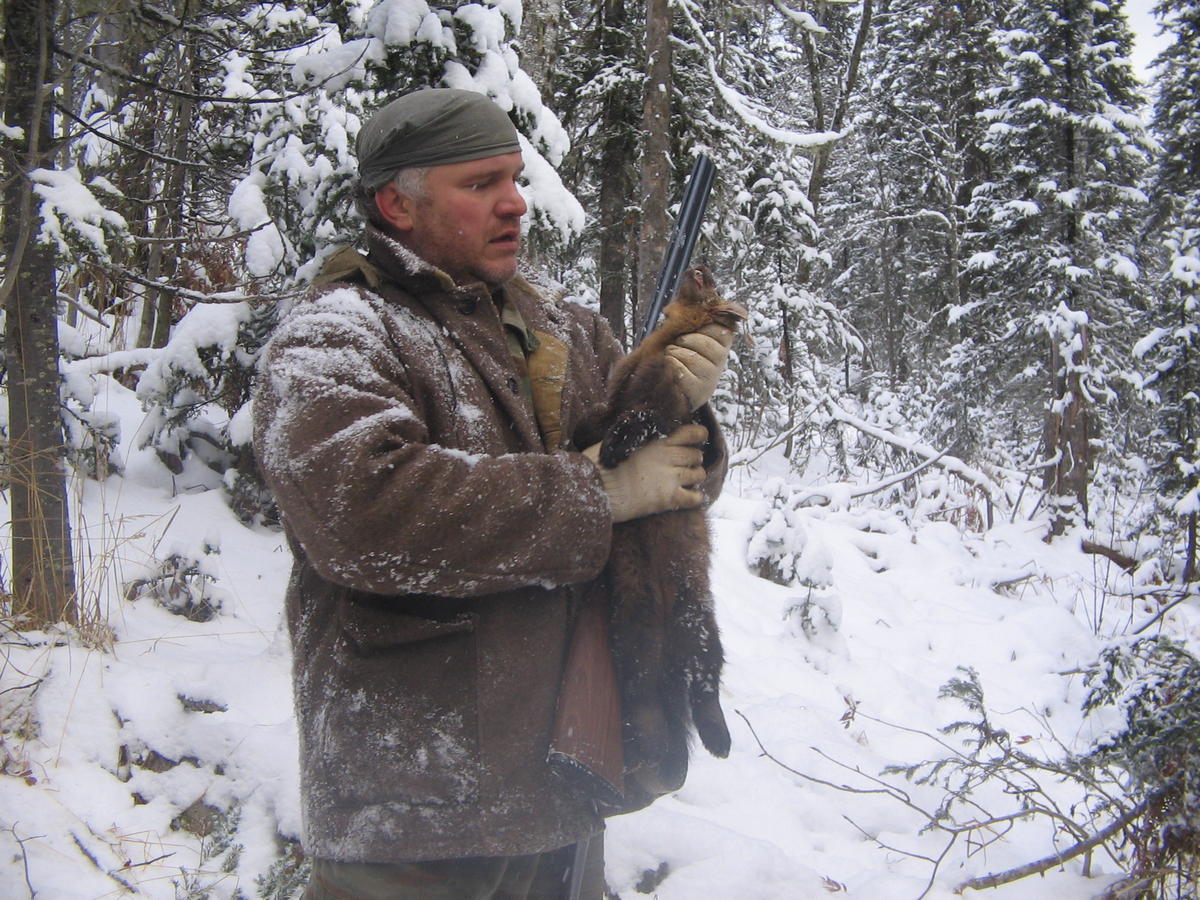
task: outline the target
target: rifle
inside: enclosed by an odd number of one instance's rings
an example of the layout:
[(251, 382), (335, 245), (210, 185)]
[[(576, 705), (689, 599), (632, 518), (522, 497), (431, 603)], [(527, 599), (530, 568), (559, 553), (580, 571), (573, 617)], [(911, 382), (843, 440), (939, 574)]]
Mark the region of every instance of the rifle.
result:
[[(581, 777), (600, 808), (613, 812), (626, 811), (620, 698), (609, 646), (606, 592), (592, 588), (582, 599), (564, 664), (564, 672), (548, 759), (562, 771)], [(669, 298), (673, 297), (693, 252), (715, 176), (715, 166), (705, 155), (700, 155), (691, 173), (648, 313), (638, 335), (639, 344), (653, 328)], [(573, 896), (578, 898), (578, 881), (587, 852), (587, 838), (578, 844), (572, 884)]]
[(707, 156), (699, 154), (689, 178), (681, 203), (680, 210), (658, 279), (649, 309), (637, 336), (639, 344), (654, 327), (665, 305), (676, 294), (680, 279), (690, 262), (715, 177), (715, 166)]

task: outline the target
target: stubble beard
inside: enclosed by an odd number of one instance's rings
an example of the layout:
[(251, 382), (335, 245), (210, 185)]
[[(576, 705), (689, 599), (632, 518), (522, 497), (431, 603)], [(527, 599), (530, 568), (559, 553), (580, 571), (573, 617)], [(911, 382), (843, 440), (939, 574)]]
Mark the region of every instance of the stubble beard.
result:
[(410, 248), (422, 259), (445, 272), (460, 286), (481, 281), (490, 288), (500, 287), (515, 276), (518, 266), (517, 262), (520, 248), (519, 221), (512, 226), (518, 230), (517, 249), (511, 255), (490, 260), (486, 258), (488, 245), (477, 255), (464, 254), (460, 239), (462, 232), (431, 236), (430, 240), (417, 242)]

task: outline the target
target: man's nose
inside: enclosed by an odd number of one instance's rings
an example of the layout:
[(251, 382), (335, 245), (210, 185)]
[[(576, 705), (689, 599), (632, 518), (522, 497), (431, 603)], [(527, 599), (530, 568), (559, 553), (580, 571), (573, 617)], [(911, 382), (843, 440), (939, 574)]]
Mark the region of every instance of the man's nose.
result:
[(528, 206), (516, 183), (510, 182), (508, 188), (497, 204), (497, 215), (503, 217), (514, 216), (521, 217), (527, 212)]

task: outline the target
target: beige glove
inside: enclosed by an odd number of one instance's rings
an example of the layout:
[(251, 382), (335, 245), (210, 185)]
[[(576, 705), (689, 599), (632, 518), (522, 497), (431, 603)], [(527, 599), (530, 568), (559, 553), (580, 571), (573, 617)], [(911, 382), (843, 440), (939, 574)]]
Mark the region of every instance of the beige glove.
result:
[(707, 429), (700, 425), (690, 424), (681, 427), (667, 437), (656, 440), (634, 451), (629, 458), (610, 470), (598, 464), (599, 443), (586, 449), (582, 453), (597, 464), (604, 489), (608, 495), (614, 523), (621, 522), (664, 511), (695, 508), (703, 504), (703, 495), (698, 491), (690, 489), (704, 480), (706, 475), (702, 465), (703, 455), (701, 448), (707, 437)]
[(679, 384), (694, 410), (705, 404), (710, 399), (725, 368), (734, 335), (733, 331), (718, 324), (710, 324), (697, 331), (682, 335), (666, 348), (667, 357), (677, 371)]

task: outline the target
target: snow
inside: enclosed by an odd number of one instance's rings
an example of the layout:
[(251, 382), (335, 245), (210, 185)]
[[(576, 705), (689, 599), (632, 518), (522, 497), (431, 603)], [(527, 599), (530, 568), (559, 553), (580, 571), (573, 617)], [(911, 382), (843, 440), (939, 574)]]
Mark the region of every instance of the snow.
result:
[(44, 242), (57, 244), (64, 256), (69, 256), (71, 251), (67, 241), (69, 235), (73, 235), (102, 257), (108, 254), (106, 230), (119, 234), (127, 230), (127, 224), (121, 215), (104, 207), (96, 198), (92, 188), (108, 193), (116, 193), (108, 181), (98, 177), (85, 184), (77, 166), (62, 170), (39, 168), (29, 172), (34, 192), (40, 200), (41, 233), (38, 238)]
[(271, 219), (266, 206), (263, 191), (266, 176), (261, 172), (254, 172), (239, 183), (231, 194), (229, 205), (229, 213), (238, 227), (250, 233), (246, 243), (245, 258), (250, 273), (257, 277), (265, 277), (275, 272), (284, 258), (283, 238)]
[[(668, 867), (654, 894), (662, 900), (816, 898), (831, 892), (874, 900), (926, 897), (950, 900), (957, 883), (1046, 855), (1053, 835), (1037, 822), (1021, 823), (982, 854), (955, 845), (935, 873), (929, 861), (946, 843), (894, 791), (903, 790), (916, 806), (935, 807), (935, 792), (882, 773), (886, 765), (915, 763), (936, 753), (935, 732), (963, 711), (937, 691), (965, 665), (978, 671), (994, 721), (1050, 755), (1059, 743), (1080, 749), (1113, 723), (1081, 716), (1081, 669), (1111, 637), (1152, 612), (1143, 602), (1104, 593), (1101, 585), (1122, 583), (1066, 539), (1047, 545), (1043, 526), (1018, 518), (979, 532), (845, 495), (828, 506), (777, 506), (771, 496), (799, 486), (771, 456), (733, 470), (725, 494), (713, 510), (714, 592), (728, 658), (723, 701), (735, 743), (729, 760), (716, 760), (698, 749), (686, 786), (646, 810), (608, 821), (607, 876), (612, 889), (629, 898), (646, 871)], [(296, 745), (282, 600), (290, 563), (281, 533), (239, 523), (218, 490), (183, 491), (134, 439), (143, 413), (135, 395), (107, 376), (95, 375), (100, 408), (122, 419), (122, 475), (74, 484), (76, 533), (90, 561), (87, 593), (98, 607), (89, 629), (7, 637), (0, 708), (4, 722), (0, 888), (1, 896), (39, 895), (70, 899), (115, 895), (126, 885), (136, 896), (173, 898), (187, 886), (208, 897), (255, 896), (255, 882), (279, 857), (279, 838), (296, 839), (300, 826)], [(163, 573), (162, 561), (174, 555), (195, 562), (194, 575), (180, 583), (200, 590), (218, 610), (205, 622), (169, 612), (148, 590), (125, 595), (129, 583)], [(1117, 870), (1099, 857), (1086, 878), (1078, 861), (996, 892), (996, 896), (1077, 900), (1096, 895)], [(236, 812), (237, 856), (218, 855), (216, 838), (199, 839), (171, 824), (198, 801)], [(746, 562), (787, 546), (794, 576), (785, 586), (756, 577)], [(1168, 613), (1162, 627), (1193, 642), (1200, 634), (1200, 609), (1184, 603)], [(226, 339), (239, 316), (232, 310), (188, 323), (198, 335)], [(10, 728), (21, 715), (29, 718), (20, 733)]]

